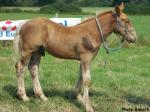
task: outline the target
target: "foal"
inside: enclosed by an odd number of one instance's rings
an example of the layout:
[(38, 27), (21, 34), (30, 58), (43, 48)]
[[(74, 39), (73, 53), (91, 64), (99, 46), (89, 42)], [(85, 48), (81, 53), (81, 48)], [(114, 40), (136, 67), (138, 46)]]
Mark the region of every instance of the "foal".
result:
[(102, 35), (99, 30), (98, 25), (100, 24), (105, 38), (113, 32), (118, 33), (123, 38), (129, 42), (135, 42), (136, 38), (136, 34), (127, 16), (123, 11), (124, 7), (122, 3), (121, 5), (116, 7), (114, 11), (105, 12), (105, 13), (97, 15), (97, 23), (95, 18), (88, 19), (77, 25), (72, 27), (65, 27), (55, 23), (45, 18), (37, 18), (27, 22), (21, 28), (15, 39), (17, 46), (18, 44), (19, 56), (18, 60), (16, 64), (16, 68), (18, 88), (18, 93), (20, 97), (24, 102), (29, 100), (27, 96), (25, 91), (24, 80), (24, 69), (27, 64), (32, 77), (33, 83), (33, 87), (35, 95), (43, 100), (48, 100), (43, 93), (38, 77), (38, 69), (41, 57), (44, 56), (44, 51), (46, 51), (50, 54), (56, 57), (66, 59), (72, 59), (80, 61), (80, 66), (79, 79), (75, 87), (75, 94), (78, 100), (83, 103), (85, 107), (87, 112), (94, 112), (94, 109), (93, 109), (89, 99), (89, 89), (91, 77), (90, 72), (90, 64), (92, 60), (96, 55), (100, 47), (103, 42), (101, 38)]

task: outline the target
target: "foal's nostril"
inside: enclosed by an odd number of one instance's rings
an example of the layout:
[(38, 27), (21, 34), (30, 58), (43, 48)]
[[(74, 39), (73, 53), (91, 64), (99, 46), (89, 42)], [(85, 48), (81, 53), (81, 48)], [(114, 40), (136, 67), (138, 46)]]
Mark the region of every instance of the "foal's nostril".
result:
[(134, 43), (136, 42), (136, 38), (129, 40), (133, 43)]
[(137, 38), (129, 38), (126, 40), (130, 43), (135, 43), (136, 39)]

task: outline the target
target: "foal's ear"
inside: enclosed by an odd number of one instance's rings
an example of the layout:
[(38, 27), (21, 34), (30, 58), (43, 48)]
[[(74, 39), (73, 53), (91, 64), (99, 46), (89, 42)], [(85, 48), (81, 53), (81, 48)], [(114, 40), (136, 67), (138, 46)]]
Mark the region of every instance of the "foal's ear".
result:
[(118, 16), (119, 14), (119, 17), (122, 11), (123, 13), (124, 7), (124, 2), (121, 3), (121, 4), (115, 7), (115, 10)]

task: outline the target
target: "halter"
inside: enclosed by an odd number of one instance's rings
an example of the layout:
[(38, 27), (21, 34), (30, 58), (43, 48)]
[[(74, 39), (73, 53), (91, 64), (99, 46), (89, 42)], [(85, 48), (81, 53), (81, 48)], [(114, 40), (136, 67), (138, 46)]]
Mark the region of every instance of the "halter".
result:
[[(116, 48), (109, 48), (109, 47), (105, 38), (104, 39), (104, 35), (102, 29), (98, 20), (97, 15), (96, 18), (95, 17), (96, 21), (96, 22), (98, 26), (98, 30), (99, 29), (101, 35), (101, 39), (103, 43), (103, 46), (106, 51), (106, 53), (108, 53), (118, 50), (122, 48), (122, 43), (124, 42), (124, 38), (120, 38), (122, 37), (117, 33), (115, 32), (116, 35), (121, 39), (120, 46)], [(120, 24), (121, 25), (118, 21), (117, 20), (117, 24)]]

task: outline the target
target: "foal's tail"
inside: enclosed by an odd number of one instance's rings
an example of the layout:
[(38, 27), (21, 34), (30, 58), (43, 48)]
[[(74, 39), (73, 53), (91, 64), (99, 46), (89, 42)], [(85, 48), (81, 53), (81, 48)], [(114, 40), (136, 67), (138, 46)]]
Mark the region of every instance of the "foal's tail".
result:
[(16, 57), (19, 57), (20, 53), (20, 43), (19, 45), (20, 37), (20, 32), (23, 25), (24, 23), (25, 25), (25, 22), (21, 22), (18, 26), (16, 32), (13, 42), (14, 50)]

